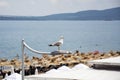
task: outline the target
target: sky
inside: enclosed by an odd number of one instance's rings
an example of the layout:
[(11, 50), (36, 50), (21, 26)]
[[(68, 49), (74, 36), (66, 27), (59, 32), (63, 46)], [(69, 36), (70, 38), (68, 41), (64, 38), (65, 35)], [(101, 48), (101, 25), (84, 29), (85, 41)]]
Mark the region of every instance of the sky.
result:
[(27, 16), (42, 16), (54, 14), (63, 13), (72, 13), (85, 10), (100, 10), (107, 9), (111, 8), (120, 7), (120, 0), (0, 0), (0, 15), (12, 15)]

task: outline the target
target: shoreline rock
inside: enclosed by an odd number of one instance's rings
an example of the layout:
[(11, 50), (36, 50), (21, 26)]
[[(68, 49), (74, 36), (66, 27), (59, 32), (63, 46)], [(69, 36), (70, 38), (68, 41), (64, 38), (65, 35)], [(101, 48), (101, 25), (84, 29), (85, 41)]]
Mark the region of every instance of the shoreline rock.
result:
[[(76, 53), (69, 54), (71, 53), (67, 54), (51, 55), (44, 54), (41, 58), (33, 56), (32, 59), (26, 58), (25, 59), (25, 75), (29, 75), (34, 74), (35, 70), (38, 69), (38, 73), (43, 73), (50, 70), (51, 69), (56, 69), (60, 67), (66, 65), (64, 66), (72, 67), (76, 65), (77, 64), (82, 63), (88, 66), (90, 66), (87, 63), (87, 61), (94, 60), (103, 59), (107, 58), (120, 56), (120, 51), (116, 51), (116, 52), (111, 51), (106, 53), (101, 53), (98, 51), (91, 52), (85, 53), (81, 53), (78, 51), (74, 52)], [(10, 74), (10, 70), (6, 71), (2, 69), (2, 66), (12, 66), (14, 67), (14, 71), (18, 73), (20, 73), (21, 69), (21, 60), (17, 59), (8, 60), (6, 59), (0, 59), (0, 64), (1, 68), (0, 68), (3, 73), (7, 73), (9, 72)]]

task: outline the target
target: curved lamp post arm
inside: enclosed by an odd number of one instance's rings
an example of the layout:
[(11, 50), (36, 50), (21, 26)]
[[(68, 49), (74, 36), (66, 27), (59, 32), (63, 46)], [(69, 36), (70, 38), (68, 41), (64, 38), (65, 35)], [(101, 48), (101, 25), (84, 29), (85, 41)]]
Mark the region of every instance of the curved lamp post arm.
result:
[(24, 46), (29, 50), (34, 53), (41, 54), (50, 54), (50, 52), (44, 52), (38, 51), (34, 49), (33, 49), (24, 42), (23, 41)]
[(24, 65), (24, 52), (25, 48), (26, 48), (32, 52), (34, 53), (43, 54), (50, 54), (50, 52), (44, 52), (38, 51), (34, 49), (33, 49), (26, 44), (23, 38), (22, 43), (22, 47), (21, 45), (22, 49), (22, 80), (24, 80), (24, 70), (25, 72)]

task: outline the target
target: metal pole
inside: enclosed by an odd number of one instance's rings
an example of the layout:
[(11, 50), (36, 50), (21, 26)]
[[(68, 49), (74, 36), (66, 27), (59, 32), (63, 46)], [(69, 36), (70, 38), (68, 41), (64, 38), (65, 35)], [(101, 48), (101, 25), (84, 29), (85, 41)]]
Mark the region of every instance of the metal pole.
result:
[(24, 80), (24, 46), (25, 48), (24, 43), (24, 38), (22, 41), (22, 80)]

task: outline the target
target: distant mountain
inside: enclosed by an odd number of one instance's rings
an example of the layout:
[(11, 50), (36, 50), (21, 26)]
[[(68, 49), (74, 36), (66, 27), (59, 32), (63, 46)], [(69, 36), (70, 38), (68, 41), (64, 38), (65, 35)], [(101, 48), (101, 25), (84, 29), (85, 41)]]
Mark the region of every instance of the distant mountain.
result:
[(56, 14), (45, 16), (0, 16), (0, 20), (120, 20), (120, 7), (116, 7), (118, 8), (114, 8), (103, 10), (92, 10), (82, 11), (74, 13), (68, 13)]

